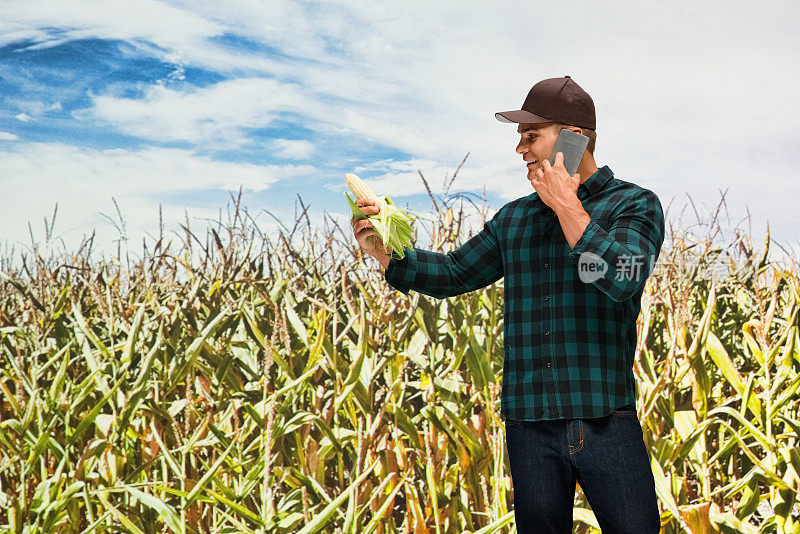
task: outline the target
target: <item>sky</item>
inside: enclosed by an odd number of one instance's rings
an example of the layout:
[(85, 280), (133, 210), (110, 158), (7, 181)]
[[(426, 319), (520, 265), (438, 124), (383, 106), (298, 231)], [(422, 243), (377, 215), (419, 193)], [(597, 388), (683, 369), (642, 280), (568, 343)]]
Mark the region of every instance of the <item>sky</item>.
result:
[(609, 2), (484, 2), (232, 1), (4, 0), (0, 5), (0, 185), (0, 250), (30, 250), (32, 240), (46, 245), (46, 224), (58, 209), (50, 241), (75, 251), (82, 238), (95, 232), (94, 249), (112, 254), (120, 242), (140, 253), (142, 239), (157, 236), (161, 209), (166, 230), (176, 232), (188, 216), (193, 230), (216, 218), (241, 187), (243, 204), (266, 233), (277, 229), (276, 217), (291, 227), (302, 199), (315, 226), (330, 218), (345, 226), (350, 217), (344, 175), (354, 171), (379, 194), (420, 213), (432, 208), (420, 172), (436, 194), (468, 154), (450, 191), (484, 195), (491, 211), (534, 191), (516, 145), (516, 125), (496, 121), (494, 112), (519, 109), (532, 84), (543, 79), (568, 75), (593, 97), (597, 119), (596, 163), (609, 166), (616, 177), (655, 191), (671, 223), (689, 229), (726, 198), (720, 221), (724, 232), (743, 229), (760, 249), (769, 223), (771, 237), (794, 257), (800, 256), (796, 204), (800, 191), (794, 174), (800, 152), (795, 121), (800, 114), (799, 6), (792, 1)]

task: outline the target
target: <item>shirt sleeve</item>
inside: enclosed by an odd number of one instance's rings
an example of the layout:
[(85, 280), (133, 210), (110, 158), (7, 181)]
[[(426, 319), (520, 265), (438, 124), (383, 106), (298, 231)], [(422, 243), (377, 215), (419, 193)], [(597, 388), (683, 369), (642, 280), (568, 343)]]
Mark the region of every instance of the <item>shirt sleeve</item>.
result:
[[(664, 240), (664, 217), (660, 201), (654, 193), (648, 190), (644, 190), (633, 198), (627, 201), (624, 209), (611, 223), (607, 232), (594, 220), (589, 223), (570, 254), (572, 260), (578, 267), (581, 279), (593, 284), (613, 300), (620, 302), (630, 298), (643, 288), (654, 267)], [(580, 271), (593, 261), (596, 265), (605, 262), (607, 268), (600, 277), (588, 275), (588, 270)]]
[(503, 277), (504, 272), (501, 250), (497, 232), (499, 211), (493, 218), (487, 221), (481, 231), (455, 250), (444, 254), (418, 248), (406, 249), (403, 260), (391, 259), (384, 273), (384, 278), (388, 284), (407, 295), (411, 289), (423, 294), (440, 299), (461, 294), (487, 286)]

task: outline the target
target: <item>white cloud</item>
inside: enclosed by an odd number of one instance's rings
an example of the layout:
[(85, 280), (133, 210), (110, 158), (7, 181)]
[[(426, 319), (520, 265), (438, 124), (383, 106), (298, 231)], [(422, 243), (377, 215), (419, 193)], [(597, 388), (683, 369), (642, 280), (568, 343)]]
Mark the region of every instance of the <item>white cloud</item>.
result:
[(169, 192), (217, 189), (236, 190), (241, 186), (253, 191), (264, 190), (277, 180), (297, 178), (316, 172), (315, 167), (308, 165), (258, 165), (243, 163), (228, 163), (197, 155), (187, 150), (151, 147), (140, 150), (115, 149), (105, 150), (83, 149), (56, 143), (29, 143), (2, 153), (4, 168), (8, 174), (7, 180), (15, 181), (19, 187), (30, 181), (29, 177), (37, 177), (40, 182), (34, 187), (41, 188), (43, 183), (50, 187), (73, 187), (89, 189), (113, 190), (120, 193), (152, 195)]
[(93, 227), (105, 228), (106, 242), (115, 233), (100, 213), (115, 214), (112, 197), (118, 201), (128, 222), (129, 234), (135, 242), (141, 242), (141, 236), (157, 224), (158, 204), (164, 204), (166, 221), (175, 224), (182, 221), (185, 207), (192, 213), (216, 217), (216, 209), (206, 208), (193, 199), (198, 192), (220, 190), (237, 191), (241, 185), (245, 196), (265, 189), (280, 180), (294, 180), (316, 174), (317, 170), (309, 165), (259, 165), (219, 162), (184, 150), (151, 148), (136, 151), (119, 149), (109, 150), (84, 149), (60, 144), (27, 143), (0, 152), (4, 169), (3, 186), (14, 193), (14, 201), (4, 205), (4, 239), (25, 243), (29, 242), (27, 222), (49, 217), (57, 202), (59, 206), (59, 228), (74, 228), (73, 242), (82, 234), (90, 234)]
[(243, 129), (265, 127), (275, 120), (282, 110), (297, 110), (305, 99), (297, 95), (303, 91), (301, 87), (264, 78), (248, 78), (221, 82), (212, 86), (183, 92), (156, 85), (146, 88), (144, 97), (140, 99), (122, 98), (107, 95), (95, 96), (93, 109), (74, 114), (80, 118), (94, 118), (109, 122), (123, 132), (143, 138), (164, 141), (185, 141), (195, 143), (208, 143), (227, 148), (240, 146), (250, 142)]
[(314, 145), (310, 142), (303, 140), (274, 139), (271, 144), (276, 153), (276, 156), (283, 159), (308, 159), (314, 151)]
[[(135, 3), (118, 0), (104, 0), (101, 9), (82, 0), (61, 0), (55, 3), (44, 0), (8, 0), (0, 4), (0, 46), (8, 43), (29, 40), (41, 42), (41, 46), (50, 46), (75, 39), (96, 38), (104, 39), (143, 40), (167, 48), (180, 48), (198, 40), (220, 34), (224, 29), (214, 22), (196, 15), (190, 10), (183, 10), (155, 0), (140, 0)], [(44, 28), (59, 28), (58, 32), (49, 31)]]
[[(29, 122), (40, 118), (49, 111), (61, 111), (62, 107), (61, 103), (57, 101), (49, 103), (36, 100), (26, 100), (18, 98), (10, 98), (6, 101), (13, 106), (17, 110), (22, 110), (14, 117), (21, 122)], [(25, 84), (32, 87), (34, 84), (23, 78)]]
[(18, 136), (12, 133), (0, 131), (0, 140), (11, 141), (17, 140)]
[(248, 128), (262, 128), (268, 126), (283, 113), (293, 114), (301, 124), (318, 131), (333, 132), (387, 145), (411, 152), (430, 151), (436, 148), (436, 140), (412, 122), (412, 116), (395, 117), (386, 107), (371, 112), (361, 108), (364, 103), (348, 101), (326, 103), (326, 96), (294, 83), (265, 78), (243, 78), (220, 82), (207, 87), (184, 91), (154, 85), (147, 87), (143, 98), (122, 98), (109, 95), (93, 96), (93, 108), (73, 113), (79, 119), (98, 119), (110, 123), (122, 132), (147, 139), (163, 141), (180, 141), (208, 144), (218, 148), (237, 148), (252, 142), (247, 133)]

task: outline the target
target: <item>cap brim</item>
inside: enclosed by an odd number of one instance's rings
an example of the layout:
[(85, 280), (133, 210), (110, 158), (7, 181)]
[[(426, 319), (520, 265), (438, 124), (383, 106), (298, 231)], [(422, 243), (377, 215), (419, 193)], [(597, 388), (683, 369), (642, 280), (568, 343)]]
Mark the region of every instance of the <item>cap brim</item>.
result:
[(502, 122), (511, 123), (534, 123), (553, 122), (553, 120), (548, 118), (543, 117), (524, 110), (510, 110), (512, 111), (497, 112), (495, 115), (496, 119)]

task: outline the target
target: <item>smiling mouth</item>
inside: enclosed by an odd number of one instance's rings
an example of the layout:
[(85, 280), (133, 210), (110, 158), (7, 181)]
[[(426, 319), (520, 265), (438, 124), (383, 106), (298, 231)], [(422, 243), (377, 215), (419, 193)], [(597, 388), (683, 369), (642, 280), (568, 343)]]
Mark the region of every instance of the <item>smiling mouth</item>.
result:
[(535, 160), (535, 161), (527, 163), (526, 167), (527, 166), (530, 167), (539, 161), (537, 160)]

